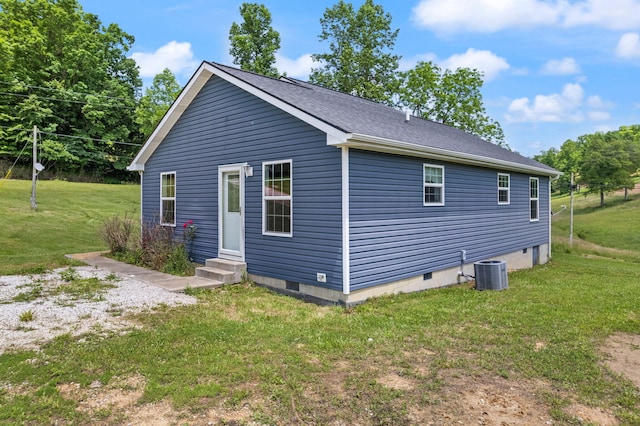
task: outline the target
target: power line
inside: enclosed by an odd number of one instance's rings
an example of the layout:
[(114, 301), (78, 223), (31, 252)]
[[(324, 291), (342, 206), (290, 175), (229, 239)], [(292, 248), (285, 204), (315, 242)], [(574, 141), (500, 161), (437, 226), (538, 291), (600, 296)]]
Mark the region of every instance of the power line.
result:
[(64, 102), (80, 104), (86, 105), (89, 104), (113, 108), (133, 109), (137, 108), (134, 106), (113, 105), (105, 104), (98, 104), (84, 101), (80, 101), (67, 99), (62, 99), (47, 97), (40, 96), (32, 94), (26, 95), (28, 94), (22, 94), (10, 92), (1, 92), (0, 90), (0, 95), (7, 95), (21, 97), (25, 98), (34, 97), (38, 99), (45, 100)]
[[(142, 144), (138, 144), (129, 142), (113, 141), (88, 137), (68, 135), (51, 132), (48, 132), (40, 130), (37, 132), (44, 134), (73, 139), (78, 139), (89, 140), (97, 142), (101, 142), (132, 146), (142, 146)], [(18, 131), (25, 131), (29, 132), (32, 130), (21, 128), (15, 128), (8, 126), (0, 126), (0, 128), (17, 130)]]
[(62, 89), (50, 88), (41, 86), (29, 85), (19, 81), (11, 82), (0, 81), (0, 84), (9, 85), (18, 85), (30, 88), (45, 90), (53, 91), (71, 94), (100, 97), (110, 99), (127, 101), (131, 100), (129, 98), (115, 97), (107, 95), (100, 95), (92, 93), (82, 92), (78, 92), (66, 89)]

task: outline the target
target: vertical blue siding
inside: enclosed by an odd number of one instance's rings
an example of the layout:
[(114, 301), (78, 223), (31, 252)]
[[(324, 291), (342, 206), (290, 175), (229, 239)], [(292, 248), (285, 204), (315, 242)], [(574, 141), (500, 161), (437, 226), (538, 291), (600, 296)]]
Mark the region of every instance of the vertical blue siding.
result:
[[(540, 176), (540, 222), (529, 222), (529, 175), (510, 172), (510, 205), (497, 205), (497, 173), (505, 171), (363, 151), (350, 150), (350, 217), (351, 288), (355, 290), (460, 265), (460, 250), (467, 250), (467, 262), (477, 261), (529, 247), (548, 243), (548, 178)], [(445, 166), (445, 206), (423, 206), (423, 167), (425, 163)]]
[[(191, 219), (198, 228), (193, 250), (195, 260), (200, 262), (218, 255), (218, 166), (248, 162), (254, 168), (254, 175), (245, 179), (245, 256), (249, 273), (309, 284), (316, 284), (340, 290), (342, 286), (341, 241), (341, 165), (339, 149), (327, 146), (325, 134), (265, 102), (217, 77), (213, 77), (195, 98), (145, 165), (143, 177), (143, 214), (146, 219), (159, 215), (160, 173), (176, 171), (176, 203), (177, 219), (176, 234), (181, 235), (183, 222)], [(293, 193), (293, 238), (262, 235), (262, 162), (292, 159)], [(316, 272), (327, 273), (327, 284), (316, 283)]]

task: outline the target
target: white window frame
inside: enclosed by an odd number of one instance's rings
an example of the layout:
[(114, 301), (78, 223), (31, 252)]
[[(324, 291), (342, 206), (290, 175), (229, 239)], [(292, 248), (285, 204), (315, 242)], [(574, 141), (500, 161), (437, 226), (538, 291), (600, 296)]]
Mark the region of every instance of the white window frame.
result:
[[(262, 163), (262, 226), (262, 231), (263, 235), (277, 236), (282, 237), (293, 237), (293, 168), (292, 159), (288, 159), (286, 160), (280, 160), (265, 162)], [(271, 195), (266, 195), (266, 171), (268, 166), (279, 164), (285, 164), (288, 163), (290, 172), (289, 181), (289, 194), (277, 196)], [(267, 229), (267, 205), (268, 201), (279, 201), (277, 200), (289, 201), (289, 206), (290, 210), (289, 215), (289, 232), (283, 232), (271, 231)]]
[[(177, 201), (177, 175), (175, 171), (171, 172), (164, 172), (160, 174), (160, 224), (163, 226), (167, 226), (176, 227)], [(174, 186), (173, 197), (167, 197), (163, 196), (163, 185), (164, 177), (169, 175), (173, 175), (173, 182)], [(173, 223), (163, 221), (165, 217), (163, 208), (165, 201), (173, 201)]]
[[(445, 206), (445, 166), (423, 163), (423, 184), (422, 197), (424, 206)], [(427, 183), (425, 177), (426, 179), (426, 168), (431, 168), (440, 169), (442, 174), (442, 183)], [(425, 190), (427, 187), (436, 188), (440, 188), (441, 202), (427, 202), (425, 199)]]
[[(506, 173), (497, 173), (497, 195), (498, 205), (510, 205), (510, 174)], [(507, 177), (507, 186), (505, 187), (501, 186), (500, 177)], [(506, 192), (506, 196), (507, 200), (503, 201), (500, 200), (500, 196), (501, 192)]]
[[(540, 193), (539, 178), (529, 177), (529, 206), (530, 222), (538, 222), (540, 214), (539, 213), (539, 203)], [(533, 209), (531, 208), (534, 201), (535, 203), (535, 217), (532, 216)], [(534, 197), (532, 185), (535, 181), (535, 189), (536, 193)]]

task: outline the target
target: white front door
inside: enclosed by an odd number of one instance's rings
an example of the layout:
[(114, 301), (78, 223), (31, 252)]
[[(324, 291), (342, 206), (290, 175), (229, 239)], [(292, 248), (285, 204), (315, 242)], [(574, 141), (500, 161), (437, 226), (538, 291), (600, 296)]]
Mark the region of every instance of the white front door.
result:
[(220, 166), (218, 175), (219, 179), (219, 216), (219, 237), (218, 241), (219, 251), (218, 256), (225, 259), (244, 261), (244, 190), (244, 176), (242, 172), (242, 167), (238, 165)]

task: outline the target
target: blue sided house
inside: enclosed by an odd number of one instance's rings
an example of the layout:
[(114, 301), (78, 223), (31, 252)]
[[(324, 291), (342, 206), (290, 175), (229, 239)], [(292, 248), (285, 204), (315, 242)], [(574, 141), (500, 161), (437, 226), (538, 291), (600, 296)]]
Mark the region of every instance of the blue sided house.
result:
[(452, 127), (421, 119), (384, 105), (289, 78), (274, 79), (211, 62), (203, 62), (128, 168), (141, 174), (142, 218), (172, 228), (179, 239), (189, 220), (197, 227), (191, 253), (197, 262), (209, 265), (199, 271), (239, 266), (258, 284), (315, 301), (351, 305), (376, 295), (423, 290), (459, 282), (461, 268), (472, 275), (474, 261), (503, 260), (511, 271), (547, 262), (550, 257), (550, 183), (560, 172)]

